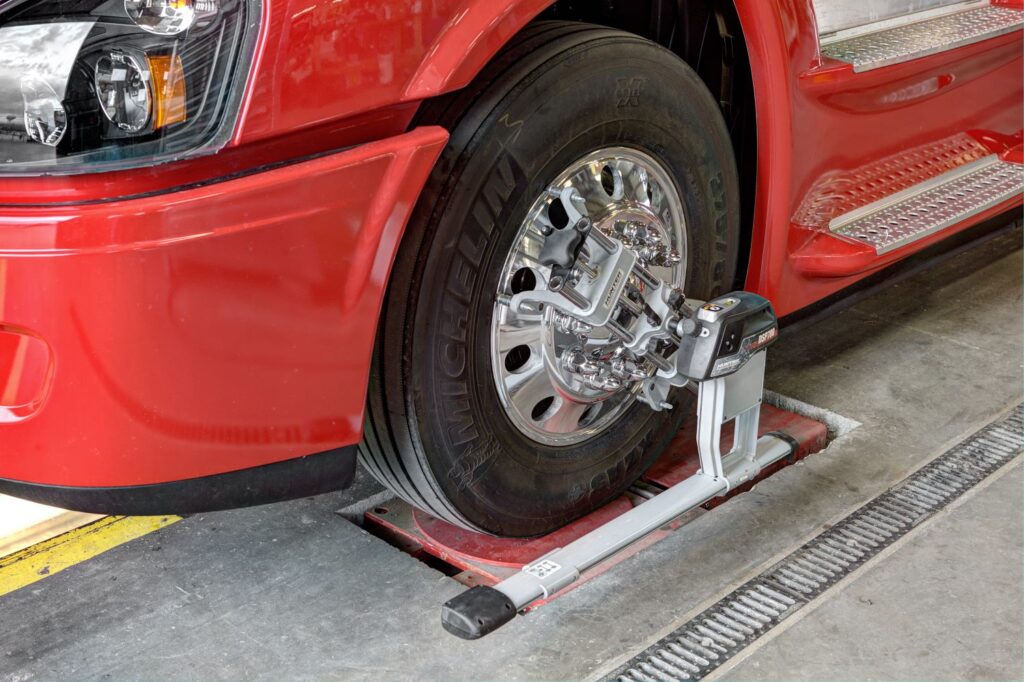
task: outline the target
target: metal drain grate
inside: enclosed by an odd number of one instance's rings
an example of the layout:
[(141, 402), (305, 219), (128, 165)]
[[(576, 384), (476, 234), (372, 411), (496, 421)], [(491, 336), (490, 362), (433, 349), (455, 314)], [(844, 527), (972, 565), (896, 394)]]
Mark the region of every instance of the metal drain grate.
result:
[(615, 670), (604, 679), (626, 682), (655, 682), (703, 678), (775, 626), (939, 510), (1006, 464), (1024, 449), (1024, 405), (1018, 405), (1010, 414), (982, 429), (904, 480), (886, 493), (881, 494), (765, 571), (722, 599)]

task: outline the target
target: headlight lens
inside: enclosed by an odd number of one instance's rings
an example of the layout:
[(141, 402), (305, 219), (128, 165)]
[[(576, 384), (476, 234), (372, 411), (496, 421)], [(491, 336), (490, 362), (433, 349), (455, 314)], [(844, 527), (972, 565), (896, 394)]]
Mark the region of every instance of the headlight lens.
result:
[(95, 91), (103, 112), (109, 120), (122, 130), (136, 134), (146, 128), (151, 119), (153, 107), (153, 79), (149, 71), (142, 66), (140, 59), (120, 51), (112, 51), (98, 60), (95, 67)]
[(191, 0), (125, 0), (124, 5), (127, 13), (141, 28), (159, 35), (176, 35), (188, 29), (191, 25), (195, 15), (195, 9)]
[(55, 147), (61, 142), (67, 129), (67, 114), (53, 88), (45, 81), (37, 77), (30, 76), (22, 79), (21, 90), (24, 102), (24, 126), (27, 137), (33, 141), (48, 146)]
[(249, 73), (260, 13), (258, 0), (16, 0), (0, 12), (0, 173), (89, 172), (130, 167), (217, 151), (227, 142), (234, 127), (245, 82)]

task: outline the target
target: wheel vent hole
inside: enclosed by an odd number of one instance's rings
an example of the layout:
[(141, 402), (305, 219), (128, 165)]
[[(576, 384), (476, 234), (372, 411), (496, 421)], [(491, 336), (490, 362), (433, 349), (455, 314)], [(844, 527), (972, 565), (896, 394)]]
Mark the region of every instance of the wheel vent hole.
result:
[(505, 357), (504, 363), (507, 371), (512, 372), (516, 372), (522, 369), (527, 363), (531, 356), (531, 351), (528, 345), (520, 345), (511, 349)]
[(613, 197), (615, 192), (615, 179), (614, 174), (610, 166), (606, 165), (601, 169), (601, 185), (605, 192), (609, 197)]
[(548, 217), (553, 227), (557, 229), (563, 229), (569, 224), (569, 217), (561, 201), (556, 199), (549, 205), (548, 212)]
[(537, 402), (533, 408), (531, 414), (532, 419), (535, 421), (541, 421), (548, 416), (552, 409), (554, 402), (554, 396), (549, 396)]
[(511, 289), (513, 294), (517, 294), (526, 291), (531, 291), (535, 289), (537, 284), (537, 278), (531, 268), (521, 268), (513, 274), (511, 281)]
[(587, 407), (580, 417), (577, 425), (582, 428), (588, 427), (595, 422), (600, 411), (600, 403), (594, 403)]

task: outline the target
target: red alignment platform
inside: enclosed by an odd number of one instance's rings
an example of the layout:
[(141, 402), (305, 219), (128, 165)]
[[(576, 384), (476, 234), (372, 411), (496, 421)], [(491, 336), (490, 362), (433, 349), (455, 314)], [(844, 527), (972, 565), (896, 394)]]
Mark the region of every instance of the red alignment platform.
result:
[[(528, 539), (500, 538), (465, 530), (437, 519), (400, 501), (392, 501), (367, 513), (365, 519), (368, 528), (414, 556), (447, 564), (457, 580), (468, 585), (482, 584), (493, 585), (520, 570), (523, 566), (593, 530), (644, 501), (643, 496), (630, 492), (598, 510), (549, 535)], [(759, 434), (780, 431), (792, 436), (800, 445), (794, 458), (782, 460), (768, 467), (753, 481), (739, 487), (672, 522), (592, 569), (563, 591), (534, 604), (533, 608), (549, 601), (599, 575), (628, 557), (657, 542), (696, 516), (751, 488), (754, 484), (794, 461), (823, 449), (827, 443), (827, 430), (824, 424), (764, 403), (761, 409)], [(666, 451), (641, 480), (640, 488), (652, 492), (672, 486), (697, 472), (699, 468), (695, 431), (697, 418), (692, 414)], [(722, 434), (722, 451), (727, 452), (732, 446), (732, 429), (728, 424)]]

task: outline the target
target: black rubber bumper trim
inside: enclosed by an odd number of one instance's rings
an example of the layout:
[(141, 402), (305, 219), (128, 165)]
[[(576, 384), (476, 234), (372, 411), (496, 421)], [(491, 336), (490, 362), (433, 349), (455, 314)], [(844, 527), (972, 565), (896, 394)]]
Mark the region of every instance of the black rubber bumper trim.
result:
[(99, 514), (142, 515), (182, 514), (216, 511), (258, 505), (320, 494), (348, 487), (354, 478), (358, 447), (352, 445), (316, 454), (257, 467), (210, 476), (163, 483), (125, 487), (75, 487), (46, 485), (0, 478), (0, 493), (70, 510)]

